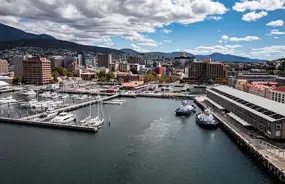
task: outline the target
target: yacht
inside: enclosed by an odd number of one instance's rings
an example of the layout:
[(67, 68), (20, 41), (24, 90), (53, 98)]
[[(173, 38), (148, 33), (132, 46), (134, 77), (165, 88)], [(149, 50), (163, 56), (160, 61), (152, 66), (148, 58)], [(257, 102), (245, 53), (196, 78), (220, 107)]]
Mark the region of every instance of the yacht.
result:
[(49, 92), (45, 92), (39, 95), (39, 96), (43, 98), (51, 98), (51, 93)]
[(34, 98), (36, 96), (36, 92), (32, 90), (26, 90), (28, 91), (23, 91), (22, 94), (23, 95), (30, 98)]
[(209, 109), (204, 109), (206, 110), (202, 113), (200, 113), (196, 114), (196, 122), (200, 127), (208, 129), (213, 129), (217, 128), (219, 123), (215, 119), (212, 113)]
[(124, 104), (123, 103), (123, 101), (119, 100), (112, 100), (110, 101), (105, 101), (102, 103), (107, 104), (120, 105)]
[(18, 102), (17, 101), (15, 98), (14, 100), (12, 96), (9, 96), (5, 98), (1, 98), (0, 100), (0, 104), (14, 103)]
[(189, 104), (187, 100), (183, 100), (185, 101), (182, 101), (182, 103), (181, 107), (175, 110), (176, 115), (179, 116), (188, 116), (196, 112), (195, 109), (195, 107), (193, 105)]
[(52, 108), (48, 108), (46, 112), (38, 117), (36, 120), (37, 121), (41, 122), (49, 120), (57, 116), (58, 114), (58, 112), (53, 112), (54, 109)]
[(73, 121), (77, 121), (76, 120), (75, 116), (71, 113), (69, 113), (63, 112), (59, 114), (51, 120), (52, 123), (67, 124)]
[(104, 122), (104, 118), (100, 118), (100, 108), (102, 112), (103, 117), (104, 116), (103, 109), (100, 102), (98, 103), (97, 104), (97, 111), (98, 113), (96, 117), (95, 118), (91, 118), (92, 116), (91, 104), (90, 107), (90, 112), (89, 116), (84, 119), (85, 120), (80, 121), (80, 123), (82, 126), (86, 126), (100, 128), (101, 126)]

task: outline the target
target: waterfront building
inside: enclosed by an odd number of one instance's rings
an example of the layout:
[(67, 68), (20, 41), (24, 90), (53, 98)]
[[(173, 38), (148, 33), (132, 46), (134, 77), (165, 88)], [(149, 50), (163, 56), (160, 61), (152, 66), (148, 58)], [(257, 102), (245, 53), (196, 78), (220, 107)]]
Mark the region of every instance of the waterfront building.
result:
[(256, 129), (261, 132), (266, 136), (272, 139), (285, 139), (285, 105), (262, 97), (244, 92), (227, 86), (218, 86), (208, 89), (207, 88), (208, 105), (215, 106), (223, 110), (229, 115), (238, 119), (242, 126), (251, 125)]
[(8, 70), (9, 64), (7, 60), (1, 60), (0, 58), (0, 74), (6, 74), (10, 71)]
[(222, 80), (227, 80), (227, 71), (226, 67), (223, 63), (213, 62), (209, 59), (204, 59), (206, 60), (202, 61), (193, 62), (190, 66), (188, 70), (188, 73), (189, 81), (193, 81), (208, 82), (211, 78), (214, 82), (218, 83), (222, 83), (224, 81)]
[(277, 77), (276, 80), (276, 82), (278, 82), (280, 86), (285, 86), (285, 77)]
[(106, 55), (98, 55), (97, 57), (98, 67), (102, 67), (109, 68), (109, 64), (113, 63), (112, 62), (112, 55), (110, 54)]
[[(285, 102), (285, 86), (281, 86), (283, 87), (272, 88), (274, 89), (269, 90), (267, 98), (277, 102), (282, 103), (284, 104)], [(285, 111), (285, 106), (284, 109)]]
[(239, 80), (245, 80), (249, 82), (275, 82), (278, 76), (277, 75), (273, 75), (257, 74), (253, 74), (255, 73), (249, 74), (250, 73), (244, 74), (240, 73), (239, 75), (233, 77), (229, 83), (229, 85), (236, 88), (236, 86)]
[(40, 85), (49, 84), (51, 79), (51, 65), (50, 61), (46, 58), (42, 58), (37, 56), (38, 57), (30, 57), (23, 61), (23, 82), (29, 84), (33, 84)]
[(121, 72), (126, 72), (130, 70), (130, 67), (128, 63), (124, 62), (120, 62), (118, 66), (118, 70)]

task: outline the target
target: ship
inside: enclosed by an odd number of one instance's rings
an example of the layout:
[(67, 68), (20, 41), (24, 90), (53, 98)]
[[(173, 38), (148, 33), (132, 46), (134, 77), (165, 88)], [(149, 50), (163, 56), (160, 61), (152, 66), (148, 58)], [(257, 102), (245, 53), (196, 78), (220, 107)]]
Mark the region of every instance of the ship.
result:
[(185, 101), (182, 101), (182, 103), (181, 107), (175, 110), (176, 115), (179, 116), (188, 116), (196, 112), (195, 109), (195, 107), (193, 105), (189, 104), (187, 100), (183, 100)]
[(212, 113), (209, 109), (204, 109), (206, 110), (202, 113), (197, 113), (196, 116), (196, 122), (201, 128), (210, 129), (214, 129), (218, 128), (219, 123), (215, 119)]

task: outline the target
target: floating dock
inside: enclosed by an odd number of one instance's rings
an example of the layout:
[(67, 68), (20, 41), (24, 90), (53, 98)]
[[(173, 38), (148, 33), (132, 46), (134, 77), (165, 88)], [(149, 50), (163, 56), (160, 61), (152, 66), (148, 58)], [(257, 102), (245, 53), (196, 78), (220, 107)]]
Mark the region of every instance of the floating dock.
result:
[[(224, 120), (224, 118), (213, 110), (213, 114), (218, 121), (220, 122), (221, 128), (232, 140), (234, 142), (249, 154), (260, 163), (262, 164), (265, 169), (272, 174), (282, 182), (285, 182), (285, 150), (277, 147), (262, 140), (253, 138), (244, 130), (235, 125), (234, 124)], [(194, 102), (203, 109), (207, 108), (205, 103), (198, 98)]]

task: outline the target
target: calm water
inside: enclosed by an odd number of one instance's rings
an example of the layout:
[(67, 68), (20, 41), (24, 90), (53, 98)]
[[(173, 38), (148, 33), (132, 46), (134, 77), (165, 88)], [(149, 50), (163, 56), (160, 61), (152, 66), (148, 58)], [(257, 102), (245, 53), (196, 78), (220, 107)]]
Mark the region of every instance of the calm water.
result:
[[(258, 167), (255, 162), (237, 148), (221, 130), (213, 131), (206, 131), (196, 126), (194, 116), (187, 118), (179, 118), (174, 116), (174, 110), (180, 105), (180, 101), (156, 99), (139, 98), (135, 99), (129, 99), (121, 106), (104, 105), (105, 118), (111, 117), (112, 123), (110, 127), (106, 124), (97, 134), (93, 134), (56, 130), (0, 124), (0, 183), (6, 184), (21, 183), (56, 183), (60, 184), (65, 183), (74, 184), (91, 183), (106, 184), (129, 183), (138, 184), (142, 183), (155, 184), (179, 184), (183, 183), (200, 184), (212, 183), (233, 184), (262, 184), (274, 182), (266, 172)], [(87, 107), (83, 110), (74, 111), (79, 117), (84, 117), (89, 108)]]

